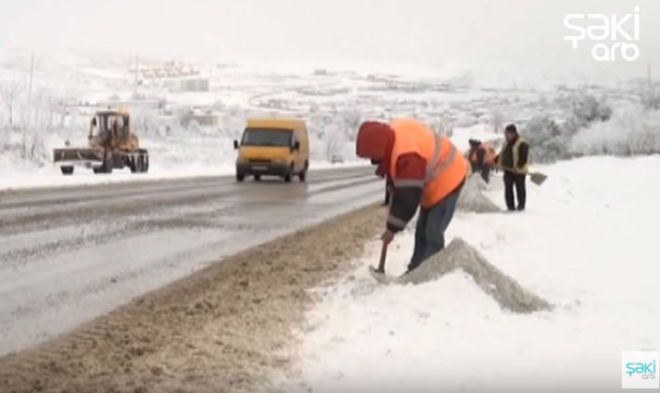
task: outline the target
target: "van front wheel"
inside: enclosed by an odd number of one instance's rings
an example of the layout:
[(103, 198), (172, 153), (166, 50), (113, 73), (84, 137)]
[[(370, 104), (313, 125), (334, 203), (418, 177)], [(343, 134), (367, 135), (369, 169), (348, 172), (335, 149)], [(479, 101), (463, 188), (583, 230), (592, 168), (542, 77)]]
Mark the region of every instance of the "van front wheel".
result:
[(299, 178), (301, 182), (305, 182), (306, 180), (306, 175), (308, 168), (309, 165), (307, 161), (306, 161), (303, 169), (299, 174)]
[(236, 180), (239, 182), (243, 182), (245, 177), (243, 173), (241, 173), (237, 172), (236, 175)]

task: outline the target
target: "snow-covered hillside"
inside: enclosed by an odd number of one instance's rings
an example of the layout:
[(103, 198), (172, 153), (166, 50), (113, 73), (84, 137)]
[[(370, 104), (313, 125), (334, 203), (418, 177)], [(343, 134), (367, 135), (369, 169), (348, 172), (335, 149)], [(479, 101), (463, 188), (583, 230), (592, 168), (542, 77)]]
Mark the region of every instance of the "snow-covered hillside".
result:
[[(378, 285), (367, 272), (367, 266), (377, 264), (380, 243), (375, 239), (350, 275), (315, 292), (323, 300), (308, 315), (308, 325), (300, 333), (303, 344), (300, 357), (303, 376), (293, 385), (314, 392), (359, 391), (397, 392), (410, 391), (497, 391), (506, 392), (551, 391), (621, 391), (621, 350), (658, 350), (660, 346), (660, 292), (656, 226), (660, 219), (660, 187), (654, 174), (660, 173), (660, 156), (624, 159), (607, 157), (577, 159), (539, 168), (550, 176), (543, 186), (528, 185), (528, 210), (523, 213), (481, 214), (458, 212), (448, 231), (449, 237), (460, 236), (482, 253), (491, 263), (529, 289), (554, 304), (554, 311), (519, 314), (504, 311), (461, 270), (422, 285)], [(386, 268), (390, 274), (402, 273), (413, 250), (413, 224), (391, 244)], [(504, 208), (501, 179), (495, 178), (486, 194)]]
[[(58, 169), (52, 165), (52, 149), (63, 146), (67, 139), (75, 146), (85, 144), (89, 118), (98, 108), (123, 107), (131, 110), (136, 130), (143, 146), (151, 151), (151, 169), (164, 175), (220, 173), (230, 168), (235, 157), (231, 142), (240, 136), (247, 118), (257, 116), (279, 116), (304, 118), (310, 130), (312, 162), (322, 164), (337, 156), (347, 161), (354, 161), (354, 141), (358, 125), (365, 119), (386, 119), (408, 116), (424, 121), (436, 130), (448, 133), (459, 128), (474, 130), (474, 135), (465, 134), (458, 146), (465, 150), (467, 138), (500, 131), (505, 124), (515, 122), (532, 141), (536, 159), (549, 160), (583, 154), (614, 151), (618, 154), (650, 150), (635, 147), (641, 143), (655, 151), (660, 140), (657, 124), (657, 107), (650, 106), (648, 112), (642, 112), (640, 102), (656, 102), (641, 99), (639, 86), (632, 82), (615, 87), (587, 85), (548, 85), (519, 87), (516, 83), (495, 85), (482, 76), (477, 77), (468, 73), (450, 74), (441, 69), (424, 72), (381, 72), (372, 67), (298, 69), (294, 72), (279, 68), (250, 67), (233, 64), (206, 64), (125, 57), (50, 52), (34, 54), (34, 71), (30, 90), (31, 52), (18, 50), (1, 50), (0, 56), (0, 163), (0, 187), (16, 184), (16, 177), (24, 184), (38, 183), (38, 177), (52, 177), (54, 184)], [(644, 119), (632, 124), (617, 112), (625, 103)], [(205, 82), (203, 91), (189, 91), (189, 80)], [(620, 142), (628, 135), (636, 136), (632, 146)], [(624, 122), (627, 130), (622, 136), (613, 132)], [(600, 133), (613, 141), (602, 147)], [(574, 135), (593, 123), (592, 127), (572, 140)], [(601, 121), (608, 120), (612, 110), (616, 124)], [(84, 180), (61, 180), (62, 184)]]

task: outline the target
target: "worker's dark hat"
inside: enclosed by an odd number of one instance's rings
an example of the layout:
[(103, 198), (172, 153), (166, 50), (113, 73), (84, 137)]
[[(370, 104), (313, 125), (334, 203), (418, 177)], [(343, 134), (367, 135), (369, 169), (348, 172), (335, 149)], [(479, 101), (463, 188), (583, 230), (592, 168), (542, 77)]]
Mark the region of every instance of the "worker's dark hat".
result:
[(516, 126), (513, 124), (508, 124), (505, 128), (505, 132), (510, 133), (512, 133), (517, 134), (518, 132)]

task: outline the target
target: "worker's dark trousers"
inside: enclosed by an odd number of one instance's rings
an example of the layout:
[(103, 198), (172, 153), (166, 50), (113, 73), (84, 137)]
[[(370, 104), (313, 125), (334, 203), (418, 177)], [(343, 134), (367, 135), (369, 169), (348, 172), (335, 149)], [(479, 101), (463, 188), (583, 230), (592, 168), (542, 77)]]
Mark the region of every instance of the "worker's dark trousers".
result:
[(429, 209), (420, 208), (419, 214), (416, 227), (414, 252), (408, 267), (408, 272), (419, 266), (423, 261), (443, 249), (445, 245), (444, 233), (451, 222), (461, 190), (460, 188), (451, 194), (442, 202)]
[(385, 199), (383, 205), (388, 205), (390, 204), (391, 194), (391, 190), (393, 186), (393, 182), (389, 176), (387, 176), (386, 180), (385, 195)]
[(525, 174), (518, 174), (507, 171), (504, 172), (505, 199), (508, 210), (512, 211), (516, 210), (516, 206), (514, 196), (514, 186), (518, 202), (517, 209), (520, 210), (524, 210), (526, 202), (526, 188), (525, 184), (526, 176)]

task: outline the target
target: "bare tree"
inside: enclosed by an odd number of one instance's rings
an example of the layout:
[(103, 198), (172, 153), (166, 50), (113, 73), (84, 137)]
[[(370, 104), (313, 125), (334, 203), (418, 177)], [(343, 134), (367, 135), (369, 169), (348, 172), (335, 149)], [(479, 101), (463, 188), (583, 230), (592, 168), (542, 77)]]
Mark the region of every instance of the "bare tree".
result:
[(331, 163), (335, 158), (340, 156), (342, 143), (345, 136), (342, 133), (341, 127), (334, 125), (330, 125), (330, 129), (326, 136), (326, 143), (325, 147), (326, 153), (326, 159)]
[(651, 85), (645, 89), (639, 94), (643, 105), (646, 109), (651, 110), (656, 110), (660, 109), (660, 87)]
[(444, 136), (449, 137), (453, 136), (453, 125), (451, 120), (444, 116), (440, 115), (435, 115), (428, 121), (428, 125), (437, 133)]
[(47, 96), (49, 92), (43, 88), (37, 88), (35, 92), (33, 93), (32, 104), (33, 109), (32, 110), (33, 124), (38, 127), (43, 127), (42, 110)]
[(20, 80), (14, 79), (0, 82), (0, 96), (6, 106), (9, 116), (9, 125), (13, 127), (13, 118), (14, 106), (23, 89), (23, 84)]
[(52, 93), (46, 96), (47, 125), (48, 130), (53, 127), (53, 122), (55, 113), (61, 110), (61, 103), (58, 97), (54, 96)]
[(498, 133), (500, 132), (504, 122), (504, 117), (502, 113), (498, 110), (496, 109), (491, 112), (491, 115), (490, 124), (494, 132)]

